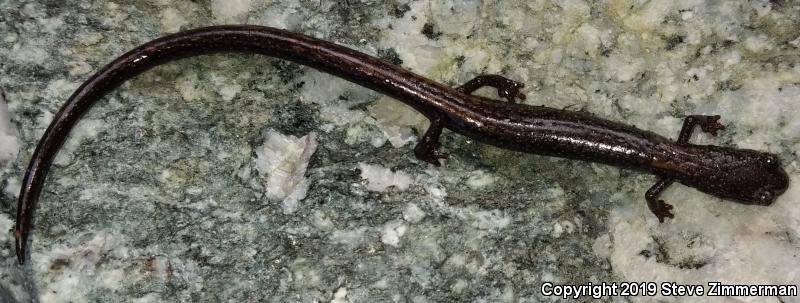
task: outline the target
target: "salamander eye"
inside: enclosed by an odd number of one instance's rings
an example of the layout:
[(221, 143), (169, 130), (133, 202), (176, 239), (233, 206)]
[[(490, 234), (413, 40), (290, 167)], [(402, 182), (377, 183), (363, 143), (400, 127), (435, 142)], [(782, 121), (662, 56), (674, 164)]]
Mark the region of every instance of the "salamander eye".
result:
[(773, 195), (769, 192), (764, 192), (766, 193), (762, 193), (761, 198), (762, 201), (767, 202), (772, 200)]
[(780, 160), (776, 155), (771, 154), (767, 154), (763, 159), (763, 164), (767, 167), (774, 168), (779, 166)]
[(772, 203), (774, 199), (775, 195), (772, 191), (766, 189), (762, 189), (757, 192), (757, 198), (759, 201), (761, 205), (768, 205)]

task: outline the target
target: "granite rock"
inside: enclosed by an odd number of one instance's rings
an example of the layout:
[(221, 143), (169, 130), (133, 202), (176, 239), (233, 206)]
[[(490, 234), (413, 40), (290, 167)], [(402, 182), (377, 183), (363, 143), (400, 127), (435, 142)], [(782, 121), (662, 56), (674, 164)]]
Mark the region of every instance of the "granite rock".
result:
[[(0, 3), (0, 231), (0, 301), (6, 302), (535, 302), (556, 300), (540, 293), (542, 282), (577, 284), (619, 281), (673, 281), (681, 284), (730, 283), (800, 284), (800, 188), (797, 183), (800, 132), (800, 5), (792, 1), (447, 1), (249, 1), (43, 1), (9, 0)], [(53, 166), (38, 207), (29, 263), (20, 267), (14, 259), (12, 231), (20, 180), (37, 141), (62, 103), (94, 71), (131, 48), (165, 34), (201, 26), (229, 23), (260, 24), (301, 32), (372, 54), (448, 85), (458, 85), (481, 73), (498, 73), (526, 84), (527, 103), (587, 111), (675, 138), (685, 114), (720, 114), (728, 128), (716, 138), (698, 134), (694, 142), (764, 150), (779, 154), (792, 180), (791, 188), (770, 207), (743, 206), (675, 185), (663, 197), (675, 205), (676, 218), (662, 225), (647, 210), (642, 196), (655, 177), (609, 166), (512, 152), (480, 144), (446, 131), (442, 142), (450, 157), (439, 169), (413, 158), (413, 139), (423, 133), (426, 121), (408, 106), (356, 85), (293, 63), (256, 55), (220, 54), (184, 59), (147, 71), (109, 94), (90, 111), (72, 133)], [(314, 133), (316, 151), (297, 165), (303, 193), (289, 204), (268, 190), (270, 175), (259, 170), (259, 153), (272, 138), (299, 138)], [(725, 298), (662, 298), (663, 302), (727, 302)], [(798, 297), (783, 297), (768, 302), (800, 302)], [(648, 302), (654, 298), (637, 297), (619, 301)], [(478, 93), (494, 98), (490, 89)]]

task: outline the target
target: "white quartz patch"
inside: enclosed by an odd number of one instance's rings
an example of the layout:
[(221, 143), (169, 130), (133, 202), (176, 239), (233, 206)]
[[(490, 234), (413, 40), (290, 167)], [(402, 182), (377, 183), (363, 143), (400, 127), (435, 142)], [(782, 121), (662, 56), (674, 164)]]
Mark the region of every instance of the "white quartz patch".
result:
[(363, 102), (369, 99), (369, 90), (342, 79), (316, 70), (309, 70), (302, 76), (301, 80), (304, 84), (300, 91), (301, 101), (305, 103), (324, 104), (326, 109), (320, 112), (320, 119), (338, 126), (349, 124), (365, 119), (362, 111), (349, 109), (358, 102)]
[(436, 23), (437, 29), (446, 34), (451, 34), (467, 36), (476, 25), (475, 20), (480, 18), (480, 8), (483, 2), (478, 0), (460, 0), (458, 1), (431, 1), (430, 8), (432, 17), (431, 20)]
[(330, 240), (334, 243), (346, 245), (350, 247), (355, 247), (361, 244), (365, 241), (367, 229), (366, 227), (357, 227), (344, 230), (337, 230), (332, 232), (330, 236)]
[(11, 51), (8, 58), (17, 63), (22, 64), (31, 64), (42, 65), (50, 59), (50, 54), (43, 48), (37, 45), (25, 44), (17, 43), (12, 46)]
[[(416, 16), (425, 16), (431, 8), (431, 3), (424, 1), (411, 1), (408, 4), (410, 10), (404, 14), (402, 19), (387, 18), (382, 20), (388, 29), (382, 32), (380, 44), (386, 47), (390, 47), (395, 48), (401, 59), (404, 67), (416, 72), (426, 75), (431, 76), (431, 71), (441, 63), (440, 60), (447, 55), (448, 49), (440, 47), (434, 42), (429, 39), (422, 33), (422, 29), (425, 23), (428, 18), (419, 18)], [(453, 32), (466, 30), (463, 27)], [(443, 27), (449, 31), (448, 26)], [(455, 16), (453, 19), (459, 18), (459, 16)], [(448, 22), (441, 22), (446, 25)]]
[(116, 258), (128, 256), (129, 252), (124, 240), (121, 236), (106, 232), (99, 232), (90, 237), (76, 237), (76, 239), (86, 239), (80, 242), (54, 246), (48, 251), (39, 253), (34, 252), (31, 259), (36, 272), (49, 273), (48, 280), (39, 285), (39, 296), (41, 302), (89, 302), (85, 296), (87, 290), (81, 285), (98, 285), (99, 287), (114, 290), (126, 283), (132, 283), (137, 279), (123, 272), (124, 265), (110, 261)]
[(367, 189), (371, 191), (382, 192), (388, 188), (393, 186), (400, 190), (406, 190), (413, 181), (410, 175), (402, 171), (394, 172), (387, 168), (378, 165), (374, 165), (363, 163), (359, 163), (359, 168), (361, 171), (361, 178), (367, 180)]
[(641, 59), (630, 58), (622, 55), (612, 55), (606, 60), (607, 76), (610, 78), (614, 78), (621, 82), (627, 82), (632, 80), (644, 70), (645, 66), (645, 62)]
[(384, 226), (382, 232), (381, 240), (384, 244), (397, 247), (400, 243), (401, 237), (405, 234), (406, 230), (406, 226), (399, 220), (387, 222)]
[[(446, 214), (459, 220), (475, 229), (491, 232), (496, 232), (507, 228), (512, 222), (512, 216), (504, 211), (497, 209), (484, 209), (473, 205), (466, 207), (453, 206), (446, 203), (445, 199), (448, 195), (444, 187), (441, 183), (442, 179), (439, 172), (431, 170), (418, 177), (418, 181), (423, 186), (428, 194), (433, 212)], [(406, 220), (413, 223), (423, 218), (425, 214), (415, 205), (408, 205), (403, 214)]]
[[(12, 230), (10, 229), (14, 226), (14, 222), (11, 219), (11, 218), (3, 214), (0, 214), (0, 231), (5, 231)], [(10, 238), (11, 233), (6, 232), (2, 232), (1, 234), (0, 232), (0, 243), (4, 242), (9, 241), (11, 237)]]
[(488, 230), (499, 230), (507, 227), (511, 222), (511, 217), (505, 213), (499, 210), (487, 210), (475, 211), (463, 209), (464, 211), (458, 213), (463, 221), (464, 220), (474, 227), (479, 229)]
[[(17, 198), (20, 190), (21, 188), (20, 180), (17, 178), (13, 177), (9, 177), (6, 181), (6, 185), (2, 190), (5, 194), (11, 197)], [(2, 174), (0, 174), (0, 177), (2, 177)]]
[(422, 210), (414, 203), (409, 203), (406, 207), (403, 212), (403, 218), (407, 221), (411, 223), (416, 223), (421, 221), (427, 214)]
[(291, 135), (287, 136), (270, 129), (267, 133), (265, 143), (256, 149), (256, 168), (262, 176), (267, 176), (266, 195), (271, 200), (282, 201), (284, 214), (290, 214), (295, 211), (300, 200), (305, 198), (309, 185), (309, 181), (305, 177), (306, 170), (310, 159), (317, 147), (316, 134), (312, 132), (300, 138)]
[(60, 78), (49, 82), (45, 91), (45, 96), (50, 99), (55, 99), (62, 100), (71, 94), (78, 87), (78, 83), (71, 82), (66, 79)]
[(329, 302), (334, 303), (345, 303), (350, 302), (350, 301), (346, 299), (347, 293), (347, 288), (343, 287), (337, 290), (334, 294), (334, 298)]
[(130, 300), (133, 303), (152, 303), (163, 302), (160, 299), (159, 295), (158, 295), (154, 293), (151, 293), (135, 299)]
[(482, 170), (478, 170), (469, 174), (468, 179), (467, 177), (466, 183), (470, 188), (475, 189), (479, 189), (490, 185), (494, 183), (497, 179), (493, 175)]
[(10, 117), (9, 108), (0, 94), (0, 168), (4, 167), (9, 162), (13, 161), (16, 157), (20, 148), (20, 143), (17, 130), (11, 122)]
[(384, 97), (368, 108), (370, 115), (376, 119), (377, 125), (381, 130), (386, 138), (392, 145), (393, 147), (398, 148), (416, 140), (416, 137), (413, 132), (413, 128), (421, 129), (427, 123), (423, 115), (408, 106), (388, 97)]
[(222, 23), (244, 23), (247, 19), (248, 14), (251, 8), (251, 0), (211, 0), (211, 7), (212, 13), (217, 20)]
[(167, 32), (176, 32), (180, 30), (182, 26), (183, 26), (189, 23), (178, 10), (173, 8), (168, 8), (161, 12), (162, 17), (161, 22), (162, 28)]
[(199, 79), (197, 72), (188, 72), (177, 79), (176, 78), (175, 85), (176, 89), (180, 92), (181, 96), (184, 101), (193, 101), (197, 100), (203, 96), (203, 90), (198, 83), (203, 83)]

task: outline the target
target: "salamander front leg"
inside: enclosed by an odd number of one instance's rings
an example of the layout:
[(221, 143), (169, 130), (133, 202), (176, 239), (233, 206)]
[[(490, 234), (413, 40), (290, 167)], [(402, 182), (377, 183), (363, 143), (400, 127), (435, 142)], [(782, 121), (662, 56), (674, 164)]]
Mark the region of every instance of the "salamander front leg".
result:
[(439, 150), (440, 146), (439, 140), (443, 127), (440, 119), (432, 119), (429, 127), (414, 149), (415, 156), (419, 159), (439, 167), (441, 164), (439, 160), (447, 157), (447, 155)]
[(455, 89), (467, 94), (471, 94), (478, 89), (487, 86), (496, 88), (499, 96), (506, 99), (510, 102), (515, 103), (516, 99), (525, 100), (526, 96), (519, 91), (524, 87), (524, 84), (499, 75), (491, 74), (487, 74), (483, 75), (480, 75)]
[[(696, 126), (700, 126), (703, 131), (709, 133), (714, 136), (718, 133), (716, 132), (725, 128), (719, 121), (720, 117), (719, 115), (710, 116), (706, 115), (691, 115), (684, 118), (684, 123), (682, 127), (676, 143), (683, 146), (687, 145)], [(658, 198), (663, 191), (675, 181), (673, 178), (660, 177), (658, 181), (647, 191), (646, 198), (649, 209), (658, 217), (659, 221), (663, 223), (666, 218), (675, 218), (671, 211), (673, 206)]]
[[(717, 131), (724, 129), (724, 125), (719, 123), (720, 115), (715, 115), (711, 116), (705, 115), (689, 115), (685, 119), (676, 143), (679, 145), (687, 145), (696, 126), (700, 126), (703, 131), (716, 137)], [(675, 218), (671, 211), (673, 206), (658, 198), (663, 191), (675, 181), (671, 178), (662, 177), (646, 192), (646, 198), (649, 209), (658, 217), (659, 221), (663, 223), (666, 218)]]
[(704, 115), (691, 115), (686, 117), (678, 138), (676, 142), (679, 145), (686, 145), (691, 137), (692, 134), (695, 127), (699, 125), (704, 132), (709, 133), (713, 136), (717, 136), (717, 131), (726, 128), (718, 122), (721, 116), (717, 115), (712, 116)]
[(661, 177), (646, 193), (646, 198), (647, 204), (652, 213), (659, 219), (659, 222), (663, 223), (665, 220), (665, 218), (675, 218), (671, 210), (673, 206), (659, 199), (660, 194), (670, 185), (674, 182), (674, 179)]

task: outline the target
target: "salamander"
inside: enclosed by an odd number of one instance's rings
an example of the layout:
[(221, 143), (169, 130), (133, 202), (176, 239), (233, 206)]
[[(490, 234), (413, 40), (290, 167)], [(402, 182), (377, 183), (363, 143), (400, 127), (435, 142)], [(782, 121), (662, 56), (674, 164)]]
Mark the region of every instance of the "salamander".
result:
[[(524, 99), (523, 84), (499, 75), (488, 74), (480, 75), (457, 88), (447, 86), (355, 50), (301, 34), (275, 28), (247, 25), (226, 25), (193, 29), (165, 36), (146, 43), (119, 57), (92, 76), (77, 89), (53, 118), (33, 153), (24, 177), (18, 201), (15, 230), (17, 258), (20, 264), (24, 263), (33, 214), (51, 163), (72, 129), (84, 114), (106, 93), (132, 77), (160, 64), (182, 58), (218, 52), (256, 53), (291, 61), (331, 74), (392, 97), (412, 107), (430, 120), (430, 126), (413, 149), (415, 157), (438, 167), (445, 156), (440, 150), (440, 137), (444, 128), (477, 141), (515, 151), (602, 163), (647, 172), (657, 176), (657, 182), (644, 194), (647, 205), (660, 222), (673, 217), (672, 206), (659, 198), (661, 192), (675, 181), (721, 198), (746, 204), (769, 205), (788, 188), (789, 180), (777, 155), (754, 150), (710, 145), (696, 145), (688, 142), (696, 126), (713, 135), (723, 128), (718, 116), (692, 115), (686, 117), (677, 139), (673, 141), (663, 136), (628, 125), (606, 120), (587, 113), (525, 104), (517, 101)], [(474, 91), (482, 87), (493, 87), (504, 101), (473, 95)]]

